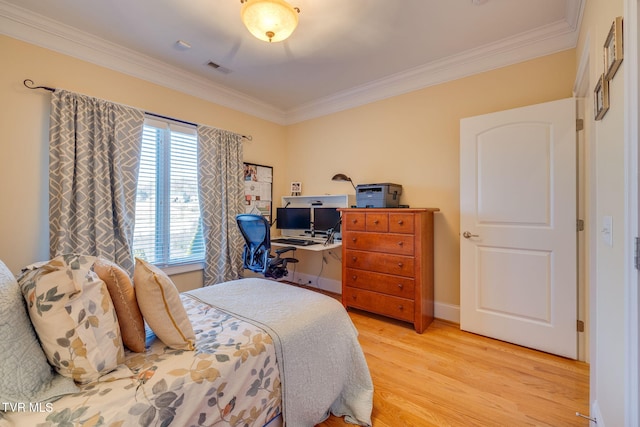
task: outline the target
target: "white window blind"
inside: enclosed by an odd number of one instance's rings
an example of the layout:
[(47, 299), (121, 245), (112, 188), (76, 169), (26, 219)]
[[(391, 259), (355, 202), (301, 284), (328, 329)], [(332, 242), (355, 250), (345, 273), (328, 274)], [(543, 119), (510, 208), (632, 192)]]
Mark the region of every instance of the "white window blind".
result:
[(142, 148), (137, 193), (134, 240), (133, 247), (135, 256), (159, 266), (166, 266), (198, 262), (204, 260), (204, 245), (201, 228), (197, 175), (197, 136), (195, 128), (167, 121), (147, 118), (143, 129)]

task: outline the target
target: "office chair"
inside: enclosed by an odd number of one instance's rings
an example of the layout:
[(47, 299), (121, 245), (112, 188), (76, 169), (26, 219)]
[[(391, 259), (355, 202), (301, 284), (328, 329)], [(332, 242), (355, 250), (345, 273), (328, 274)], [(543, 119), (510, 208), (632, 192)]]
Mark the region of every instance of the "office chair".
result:
[(262, 215), (246, 214), (241, 214), (236, 216), (236, 221), (245, 241), (245, 245), (243, 253), (243, 267), (251, 271), (263, 274), (266, 277), (278, 279), (288, 274), (287, 263), (297, 263), (298, 259), (291, 257), (281, 257), (282, 254), (291, 251), (296, 251), (295, 247), (289, 246), (281, 248), (275, 251), (276, 256), (271, 255), (270, 232), (270, 224)]

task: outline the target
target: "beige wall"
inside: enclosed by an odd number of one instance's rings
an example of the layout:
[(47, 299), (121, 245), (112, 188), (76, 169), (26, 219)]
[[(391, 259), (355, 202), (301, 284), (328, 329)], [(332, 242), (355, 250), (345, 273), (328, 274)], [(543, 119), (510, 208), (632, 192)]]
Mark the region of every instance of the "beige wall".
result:
[[(624, 97), (625, 62), (610, 83), (610, 109), (601, 121), (594, 121), (591, 113), (593, 109), (592, 92), (597, 80), (603, 72), (603, 46), (612, 23), (616, 16), (623, 16), (624, 0), (591, 0), (586, 3), (577, 51), (586, 55), (578, 59), (583, 62), (588, 58), (588, 75), (590, 91), (587, 95), (587, 109), (589, 122), (588, 160), (587, 178), (590, 183), (587, 203), (592, 217), (588, 225), (592, 238), (590, 244), (591, 260), (590, 277), (591, 331), (591, 388), (592, 416), (598, 416), (599, 425), (624, 426), (625, 332), (625, 267), (624, 244), (627, 231), (625, 227), (625, 188)], [(613, 246), (606, 245), (600, 232), (603, 216), (611, 216), (613, 220)]]
[(354, 193), (349, 183), (330, 181), (334, 173), (346, 173), (357, 184), (387, 182), (400, 183), (403, 187), (401, 203), (416, 207), (434, 207), (441, 208), (435, 219), (435, 300), (440, 304), (459, 306), (459, 122), (461, 118), (569, 97), (575, 76), (575, 52), (571, 50), (428, 88), (331, 115), (289, 126), (287, 130), (288, 152), (289, 161), (285, 178), (290, 181), (302, 181), (303, 194)]
[[(245, 160), (274, 166), (274, 207), (279, 206), (281, 197), (287, 195), (290, 181), (302, 181), (305, 195), (353, 193), (350, 184), (330, 181), (331, 176), (339, 172), (348, 174), (356, 183), (393, 182), (403, 185), (402, 203), (417, 207), (437, 207), (442, 210), (436, 217), (435, 242), (435, 295), (437, 303), (457, 307), (459, 303), (459, 186), (458, 153), (459, 120), (465, 117), (563, 98), (570, 97), (575, 73), (575, 52), (571, 50), (439, 85), (287, 127), (281, 126), (82, 61), (6, 37), (0, 37), (0, 49), (8, 59), (0, 70), (0, 127), (0, 193), (3, 201), (11, 201), (0, 210), (0, 258), (15, 272), (28, 263), (48, 257), (47, 174), (48, 92), (25, 89), (21, 81), (29, 77), (39, 84), (47, 84), (129, 105), (164, 115), (253, 135), (254, 141), (245, 143)], [(299, 250), (297, 255), (302, 261), (297, 267), (299, 272), (340, 280), (340, 262), (328, 254), (323, 265), (322, 259)], [(202, 280), (199, 273), (173, 276), (179, 288), (186, 289)]]
[[(285, 150), (285, 131), (284, 127), (123, 74), (0, 35), (0, 50), (4, 59), (0, 72), (0, 182), (0, 257), (14, 273), (29, 263), (48, 258), (48, 121), (50, 94), (42, 90), (28, 90), (21, 82), (28, 77), (41, 85), (50, 85), (128, 105), (155, 113), (253, 136), (253, 141), (244, 143), (245, 160), (274, 166), (275, 180), (283, 183), (283, 173), (286, 167), (282, 154)], [(176, 277), (177, 285), (183, 290), (202, 280), (199, 273)]]

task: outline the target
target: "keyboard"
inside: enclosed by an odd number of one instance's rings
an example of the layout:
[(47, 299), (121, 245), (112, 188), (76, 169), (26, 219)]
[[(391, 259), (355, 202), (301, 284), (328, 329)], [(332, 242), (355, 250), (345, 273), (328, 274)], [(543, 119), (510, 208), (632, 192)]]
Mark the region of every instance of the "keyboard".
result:
[(312, 240), (305, 239), (287, 238), (279, 238), (277, 239), (273, 239), (272, 242), (277, 243), (290, 245), (297, 246), (306, 246), (318, 244), (320, 243)]

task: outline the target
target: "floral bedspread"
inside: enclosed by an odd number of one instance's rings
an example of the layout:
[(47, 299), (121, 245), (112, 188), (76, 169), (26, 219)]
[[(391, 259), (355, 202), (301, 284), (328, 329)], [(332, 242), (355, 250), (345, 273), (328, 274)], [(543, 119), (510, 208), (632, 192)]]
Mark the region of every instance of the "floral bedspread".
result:
[(196, 333), (196, 351), (175, 350), (164, 346), (162, 342), (154, 337), (144, 353), (127, 352), (125, 366), (93, 383), (82, 386), (80, 392), (49, 403), (27, 402), (13, 412), (0, 413), (0, 426), (126, 426), (130, 425), (153, 426), (263, 426), (280, 414), (282, 407), (281, 383), (273, 341), (263, 329), (184, 294), (180, 296)]

